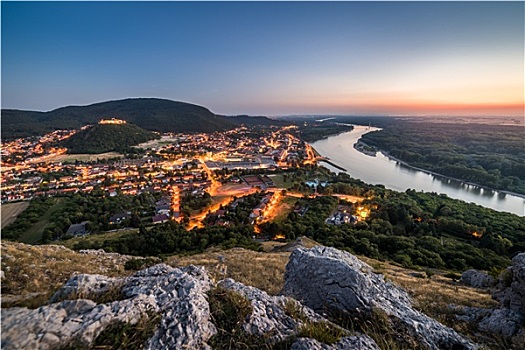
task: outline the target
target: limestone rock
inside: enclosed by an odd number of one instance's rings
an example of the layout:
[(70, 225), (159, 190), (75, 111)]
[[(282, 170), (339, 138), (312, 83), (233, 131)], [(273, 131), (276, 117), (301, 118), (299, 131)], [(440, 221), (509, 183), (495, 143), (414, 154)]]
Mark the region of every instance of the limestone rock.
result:
[(155, 333), (147, 345), (148, 349), (175, 348), (208, 349), (206, 342), (216, 331), (215, 326), (211, 323), (209, 309), (205, 294), (210, 288), (211, 282), (205, 270), (192, 266), (182, 269), (177, 269), (161, 264), (139, 272), (126, 279), (110, 279), (97, 275), (79, 275), (67, 282), (60, 295), (64, 296), (79, 295), (75, 287), (82, 291), (91, 290), (97, 293), (106, 288), (108, 284), (118, 284), (127, 299), (110, 302), (98, 305), (90, 300), (69, 300), (44, 306), (34, 310), (23, 308), (1, 309), (2, 333), (2, 349), (49, 349), (62, 348), (74, 342), (84, 346), (90, 346), (99, 334), (110, 325), (120, 321), (133, 324), (153, 313), (161, 314), (161, 321)]
[(462, 273), (460, 282), (465, 285), (477, 288), (488, 288), (494, 285), (495, 281), (494, 278), (486, 273), (474, 269), (470, 269)]
[(290, 350), (353, 350), (351, 349), (360, 350), (379, 350), (379, 348), (376, 344), (372, 339), (365, 335), (356, 335), (352, 336), (343, 338), (339, 341), (333, 344), (325, 344), (318, 341), (314, 339), (308, 338), (300, 338), (293, 343)]
[(412, 307), (408, 294), (400, 288), (384, 281), (384, 276), (372, 273), (372, 268), (349, 253), (326, 247), (315, 247), (311, 249), (298, 248), (291, 255), (285, 271), (285, 283), (282, 294), (296, 298), (317, 312), (326, 312), (336, 314), (347, 313), (351, 315), (364, 315), (372, 313), (373, 309), (380, 309), (390, 317), (399, 321), (421, 345), (430, 349), (475, 349), (476, 345), (461, 336), (456, 332), (433, 319), (419, 312)]
[(480, 331), (494, 334), (512, 342), (516, 340), (520, 341), (525, 338), (525, 253), (521, 253), (512, 259), (512, 266), (503, 272), (498, 285), (498, 289), (493, 293), (493, 298), (499, 301), (499, 306), (495, 309), (467, 308), (463, 308), (459, 313), (458, 319), (471, 322), (478, 325), (477, 326)]
[(86, 274), (79, 274), (69, 279), (63, 287), (62, 287), (51, 297), (50, 302), (52, 303), (67, 299), (73, 298), (77, 299), (84, 298), (89, 298), (89, 296), (97, 295), (108, 292), (111, 287), (117, 285), (117, 279), (100, 275)]
[(502, 308), (507, 308), (525, 315), (525, 253), (521, 253), (512, 258), (512, 264), (506, 272), (510, 276), (506, 277), (510, 280), (506, 282), (502, 282), (501, 290), (494, 294), (495, 299), (499, 301)]
[[(311, 322), (330, 322), (326, 319), (318, 314), (308, 307), (302, 305), (295, 299), (283, 296), (270, 296), (265, 292), (250, 286), (246, 286), (231, 279), (226, 279), (218, 283), (218, 286), (235, 292), (247, 298), (251, 303), (253, 309), (252, 313), (243, 325), (244, 330), (249, 334), (268, 337), (269, 343), (275, 343), (297, 335), (300, 329), (306, 321)], [(360, 334), (359, 335), (349, 336), (343, 338), (335, 344), (330, 345), (322, 343), (314, 339), (306, 338), (300, 338), (294, 342), (291, 349), (320, 349), (324, 350), (339, 349), (379, 350), (375, 342), (370, 338), (364, 335)], [(301, 314), (301, 318), (293, 318), (286, 311), (286, 306), (292, 304), (297, 313)], [(332, 324), (333, 327), (341, 328), (338, 325)], [(341, 329), (344, 332), (349, 333), (347, 330)]]

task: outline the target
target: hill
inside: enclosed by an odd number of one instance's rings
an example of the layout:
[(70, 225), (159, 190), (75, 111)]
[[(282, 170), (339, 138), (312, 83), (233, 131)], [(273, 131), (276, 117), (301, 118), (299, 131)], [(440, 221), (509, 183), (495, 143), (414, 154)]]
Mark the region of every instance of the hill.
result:
[(98, 124), (82, 130), (65, 140), (61, 142), (61, 145), (68, 148), (68, 153), (78, 154), (79, 153), (102, 153), (112, 151), (124, 151), (129, 147), (160, 137), (156, 134), (132, 124)]
[[(145, 305), (151, 298), (136, 299), (131, 305), (129, 299), (136, 297), (126, 292), (125, 297), (118, 290), (131, 280), (141, 293), (146, 293), (145, 286), (153, 288), (151, 294), (163, 298), (168, 294), (172, 282), (179, 290), (196, 284), (179, 283), (177, 279), (188, 274), (207, 283), (207, 274), (211, 278), (209, 298), (213, 322), (217, 321), (217, 311), (229, 306), (233, 307), (232, 312), (223, 317), (236, 317), (238, 311), (254, 312), (252, 317), (242, 316), (238, 323), (241, 327), (245, 321), (266, 321), (266, 310), (271, 309), (279, 318), (283, 307), (286, 315), (303, 320), (312, 312), (300, 313), (301, 309), (290, 307), (299, 304), (288, 297), (271, 297), (295, 283), (299, 287), (292, 290), (304, 291), (307, 286), (299, 286), (293, 279), (308, 276), (308, 283), (322, 282), (322, 274), (342, 266), (346, 270), (330, 274), (331, 278), (341, 278), (345, 280), (345, 293), (366, 293), (366, 288), (351, 289), (346, 276), (359, 273), (356, 284), (364, 279), (376, 286), (369, 290), (375, 293), (380, 290), (380, 295), (368, 296), (374, 299), (371, 305), (382, 307), (381, 298), (404, 292), (395, 285), (399, 285), (412, 296), (414, 305), (385, 311), (398, 313), (390, 316), (376, 312), (362, 314), (366, 319), (366, 324), (360, 324), (358, 317), (351, 320), (334, 317), (330, 319), (339, 325), (330, 325), (363, 332), (379, 343), (381, 349), (420, 348), (418, 343), (412, 343), (412, 347), (393, 347), (400, 340), (421, 340), (426, 328), (422, 326), (414, 333), (398, 327), (405, 319), (400, 315), (413, 307), (477, 341), (482, 341), (487, 348), (518, 348), (491, 339), (491, 334), (487, 331), (476, 334), (476, 329), (466, 321), (459, 321), (453, 315), (467, 305), (466, 311), (487, 310), (503, 311), (507, 309), (493, 309), (497, 303), (491, 300), (489, 291), (470, 287), (459, 284), (440, 271), (425, 272), (406, 269), (372, 259), (366, 259), (364, 264), (351, 255), (329, 248), (320, 248), (317, 256), (314, 250), (295, 251), (290, 258), (290, 252), (269, 253), (257, 252), (236, 248), (225, 251), (210, 250), (203, 254), (166, 257), (165, 263), (182, 270), (174, 270), (165, 264), (143, 271), (128, 279), (118, 279), (131, 274), (127, 268), (140, 269), (148, 266), (129, 256), (95, 250), (75, 252), (61, 246), (32, 246), (19, 243), (2, 242), (3, 259), (2, 264), (2, 275), (3, 319), (11, 313), (10, 306), (27, 306), (34, 308), (47, 303), (51, 295), (72, 276), (76, 276), (60, 291), (58, 300), (82, 298), (96, 300), (100, 312), (110, 310), (106, 305), (119, 306), (118, 302), (123, 302), (126, 309)], [(75, 307), (75, 302), (66, 302), (43, 307), (53, 313), (55, 308), (68, 311), (69, 306)], [(325, 339), (323, 335), (331, 334), (328, 329), (322, 328), (317, 335), (305, 331), (303, 337)], [(36, 321), (26, 317), (20, 324), (7, 322), (2, 326), (8, 329)], [(418, 319), (439, 326), (440, 333), (445, 328), (418, 312)], [(371, 270), (385, 275), (393, 284), (387, 283), (371, 274)], [(162, 317), (186, 312), (184, 308), (176, 308), (172, 312), (162, 313)], [(327, 291), (337, 287), (337, 283), (325, 284), (312, 289), (320, 288)], [(306, 268), (316, 269), (317, 273), (301, 275), (299, 270)], [(97, 304), (88, 302), (90, 309), (73, 309), (74, 312), (87, 312)], [(198, 290), (184, 295), (194, 298), (203, 294)], [(78, 273), (95, 273), (118, 278), (114, 279), (98, 275), (86, 276)], [(220, 349), (220, 338), (215, 337), (210, 341)], [(166, 299), (178, 304), (185, 299), (178, 297)], [(303, 300), (315, 309), (317, 305), (308, 297)], [(161, 277), (167, 273), (175, 279), (164, 282)], [(47, 333), (51, 325), (41, 324), (42, 332)], [(245, 341), (258, 340), (247, 336), (239, 329)], [(228, 277), (235, 279), (217, 282), (218, 288), (213, 286), (214, 282)], [(30, 309), (13, 309), (19, 312), (32, 314)], [(338, 298), (338, 303), (355, 300), (351, 298)], [(205, 270), (196, 267), (182, 268), (189, 265), (205, 266)], [(230, 340), (236, 331), (231, 334), (220, 334)], [(314, 259), (305, 265), (299, 259)], [(202, 308), (208, 309), (208, 303), (202, 303)], [(69, 328), (63, 325), (62, 330), (67, 333)], [(156, 262), (143, 260), (147, 265)], [(151, 319), (157, 324), (159, 317)], [(76, 333), (82, 337), (89, 333)], [(323, 259), (324, 250), (328, 259)], [(344, 262), (355, 262), (355, 266)], [(336, 347), (323, 347), (329, 350)], [(224, 289), (231, 289), (232, 294)], [(256, 309), (264, 311), (255, 313)]]
[(261, 116), (256, 116), (240, 115), (238, 116), (227, 116), (226, 118), (230, 121), (234, 123), (239, 125), (254, 126), (273, 126), (271, 125), (280, 126), (285, 126), (293, 123), (287, 121), (281, 120), (272, 119), (267, 117)]
[(1, 114), (2, 138), (7, 139), (38, 135), (58, 129), (76, 129), (88, 124), (94, 124), (102, 118), (116, 118), (125, 120), (147, 130), (163, 132), (210, 132), (227, 130), (236, 126), (234, 122), (224, 117), (216, 115), (204, 107), (187, 103), (155, 98), (133, 98), (121, 100), (109, 101), (83, 106), (71, 106), (59, 108), (48, 112), (42, 112), (15, 110), (10, 109), (2, 110)]

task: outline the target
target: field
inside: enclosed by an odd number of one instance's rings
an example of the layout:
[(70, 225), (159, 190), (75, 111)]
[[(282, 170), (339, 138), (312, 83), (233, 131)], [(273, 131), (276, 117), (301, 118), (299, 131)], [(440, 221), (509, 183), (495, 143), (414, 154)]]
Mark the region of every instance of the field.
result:
[(116, 239), (122, 236), (132, 233), (138, 233), (138, 229), (133, 229), (124, 229), (109, 231), (105, 232), (101, 234), (93, 234), (80, 237), (76, 237), (71, 239), (59, 242), (60, 244), (68, 248), (73, 248), (77, 243), (82, 242), (88, 242), (92, 243), (101, 242), (105, 240), (112, 239)]
[(63, 154), (50, 157), (46, 158), (46, 162), (73, 162), (78, 161), (95, 161), (98, 159), (106, 159), (119, 157), (119, 158), (124, 156), (120, 153), (114, 152), (105, 152), (107, 153), (93, 154)]
[(282, 188), (289, 189), (293, 187), (294, 183), (292, 180), (286, 181), (285, 183), (283, 174), (271, 174), (267, 176), (274, 182), (274, 183), (277, 188)]
[(56, 212), (62, 208), (66, 199), (64, 198), (55, 198), (52, 206), (41, 216), (37, 222), (33, 223), (29, 229), (20, 236), (19, 241), (24, 243), (33, 244), (39, 241), (42, 237), (44, 231), (51, 223), (50, 218), (52, 214)]
[(1, 229), (8, 225), (14, 222), (18, 215), (24, 211), (29, 205), (28, 201), (22, 202), (3, 204), (1, 206)]

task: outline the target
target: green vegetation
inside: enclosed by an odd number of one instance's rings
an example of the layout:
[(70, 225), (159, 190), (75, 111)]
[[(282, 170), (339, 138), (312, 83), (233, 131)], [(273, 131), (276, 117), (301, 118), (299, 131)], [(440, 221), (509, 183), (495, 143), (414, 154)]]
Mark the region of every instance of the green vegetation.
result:
[(122, 152), (126, 152), (130, 147), (156, 138), (160, 138), (160, 136), (152, 132), (147, 131), (135, 125), (129, 124), (98, 124), (80, 131), (60, 143), (63, 146), (68, 148), (68, 153), (79, 154), (95, 154), (113, 151)]
[(144, 349), (147, 341), (152, 337), (156, 330), (161, 319), (161, 316), (157, 314), (151, 314), (146, 317), (143, 317), (140, 321), (133, 325), (125, 322), (119, 322), (106, 328), (95, 340), (92, 349), (104, 349), (121, 350), (128, 349), (135, 350)]
[[(525, 221), (517, 215), (495, 211), (475, 205), (451, 199), (446, 196), (409, 190), (403, 193), (387, 190), (381, 187), (364, 186), (360, 187), (358, 181), (345, 174), (340, 174), (333, 177), (334, 187), (347, 188), (352, 194), (365, 195), (370, 198), (353, 207), (357, 216), (359, 205), (369, 212), (365, 219), (353, 224), (329, 225), (325, 221), (335, 209), (339, 202), (338, 198), (328, 196), (300, 199), (286, 220), (268, 225), (262, 225), (263, 233), (272, 234), (279, 232), (291, 240), (303, 235), (311, 238), (325, 245), (347, 250), (378, 259), (389, 259), (408, 267), (424, 266), (434, 268), (444, 268), (460, 271), (470, 268), (489, 270), (494, 267), (503, 268), (510, 263), (510, 257), (517, 252), (525, 251)], [(336, 192), (331, 185), (324, 192)]]
[(86, 106), (72, 106), (60, 108), (49, 112), (24, 111), (3, 109), (1, 113), (2, 139), (9, 139), (43, 134), (58, 129), (77, 129), (87, 124), (93, 124), (104, 118), (114, 118), (123, 119), (147, 130), (163, 132), (211, 132), (228, 130), (241, 124), (254, 123), (258, 125), (275, 124), (268, 118), (253, 120), (244, 117), (230, 118), (216, 115), (206, 108), (191, 104), (163, 99), (149, 98), (134, 98), (130, 99), (102, 102)]
[(29, 207), (19, 215), (15, 222), (2, 229), (2, 238), (18, 240), (25, 243), (35, 243), (41, 240), (44, 230), (48, 227), (52, 225), (55, 214), (65, 208), (65, 198), (54, 198), (36, 197), (31, 200)]
[(101, 241), (85, 240), (80, 241), (74, 245), (74, 249), (103, 249), (108, 252), (116, 252), (124, 254), (147, 256), (157, 256), (169, 254), (188, 254), (201, 252), (212, 246), (216, 246), (226, 249), (237, 247), (243, 247), (248, 249), (259, 250), (261, 246), (252, 239), (253, 234), (253, 227), (247, 225), (230, 227), (209, 227), (187, 231), (183, 225), (171, 221), (163, 224), (158, 224), (148, 229), (143, 226), (140, 227), (139, 233), (133, 232), (128, 233)]
[(298, 132), (301, 139), (307, 142), (313, 142), (325, 138), (329, 136), (351, 131), (353, 127), (349, 125), (343, 125), (327, 122), (322, 123), (305, 123), (299, 126)]
[(525, 149), (523, 140), (524, 128), (515, 126), (475, 125), (422, 123), (399, 122), (380, 131), (363, 135), (363, 141), (370, 145), (386, 151), (392, 156), (413, 166), (432, 171), (444, 175), (491, 188), (525, 194)]

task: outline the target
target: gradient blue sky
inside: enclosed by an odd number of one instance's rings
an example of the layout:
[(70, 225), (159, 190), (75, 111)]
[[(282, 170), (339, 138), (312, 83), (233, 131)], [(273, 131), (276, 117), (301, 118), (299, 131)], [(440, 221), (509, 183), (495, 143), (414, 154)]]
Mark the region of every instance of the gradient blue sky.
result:
[(289, 114), (408, 115), (424, 114), (455, 115), (523, 115), (524, 91), (524, 3), (454, 2), (276, 2), (268, 3), (240, 2), (8, 2), (2, 1), (2, 108), (48, 110), (67, 105), (81, 105), (108, 100), (132, 97), (160, 97), (203, 105), (220, 114), (284, 115)]

